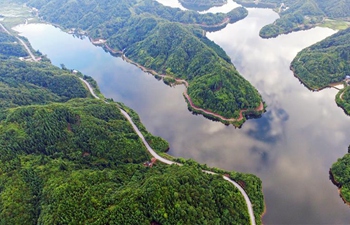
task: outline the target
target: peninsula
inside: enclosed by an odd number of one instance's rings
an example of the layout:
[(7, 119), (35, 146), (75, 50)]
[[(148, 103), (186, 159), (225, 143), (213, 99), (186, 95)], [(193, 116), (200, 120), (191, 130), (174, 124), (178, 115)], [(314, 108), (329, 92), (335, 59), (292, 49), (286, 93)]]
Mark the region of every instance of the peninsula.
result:
[(246, 9), (239, 7), (226, 14), (221, 13), (213, 14), (202, 14), (192, 11), (185, 11), (164, 6), (153, 0), (135, 1), (137, 0), (111, 2), (106, 0), (84, 2), (78, 6), (72, 1), (45, 0), (45, 1), (31, 0), (25, 2), (30, 6), (38, 9), (39, 16), (44, 20), (70, 31), (88, 35), (96, 43), (104, 43), (106, 49), (112, 53), (121, 53), (127, 58), (149, 70), (153, 70), (158, 74), (170, 76), (174, 79), (182, 79), (188, 82), (187, 93), (193, 104), (198, 108), (212, 112), (222, 117), (230, 119), (236, 126), (240, 126), (245, 119), (236, 121), (232, 119), (239, 119), (243, 109), (248, 114), (260, 115), (264, 110), (255, 111), (261, 106), (262, 98), (256, 89), (240, 75), (223, 49), (207, 38), (203, 29), (216, 28), (243, 18), (247, 15)]
[(344, 88), (336, 97), (337, 104), (344, 109), (344, 111), (350, 116), (350, 101), (349, 94), (350, 68), (349, 64), (350, 60), (350, 28), (346, 29), (347, 30), (340, 31), (324, 40), (309, 47), (299, 52), (291, 64), (291, 68), (294, 72), (295, 76), (310, 90), (317, 91), (327, 87), (331, 87), (338, 84), (342, 84)]
[[(107, 100), (99, 92), (97, 84), (92, 78), (65, 68), (58, 68), (52, 65), (46, 57), (32, 50), (29, 44), (13, 41), (21, 38), (13, 35), (5, 25), (0, 25), (0, 45), (4, 47), (0, 53), (0, 75), (1, 79), (0, 102), (1, 106), (0, 115), (0, 214), (1, 222), (5, 224), (65, 224), (69, 223), (104, 224), (118, 223), (123, 224), (193, 224), (197, 223), (206, 224), (213, 222), (221, 224), (261, 224), (260, 217), (264, 209), (264, 205), (260, 179), (253, 175), (225, 171), (200, 165), (192, 160), (180, 160), (183, 166), (165, 164), (159, 154), (163, 154), (169, 147), (166, 141), (147, 132), (136, 113), (122, 104)], [(150, 148), (155, 151), (149, 153)]]
[(350, 162), (350, 145), (348, 148), (348, 153), (342, 158), (338, 159), (338, 161), (332, 165), (332, 167), (330, 170), (330, 178), (334, 185), (335, 185), (339, 188), (339, 192), (340, 196), (346, 204), (350, 205), (350, 181), (349, 183), (350, 178), (349, 174), (350, 168), (349, 166)]
[[(350, 63), (350, 28), (338, 32), (335, 34), (299, 52), (292, 62), (291, 65), (291, 69), (296, 77), (310, 90), (315, 91), (319, 91), (328, 87), (336, 87), (339, 91), (335, 98), (338, 106), (342, 108), (347, 115), (350, 115)], [(349, 153), (332, 165), (330, 172), (330, 177), (332, 181), (340, 190), (340, 195), (344, 201), (349, 204), (350, 200), (349, 177), (348, 178), (350, 168), (349, 163), (350, 157)], [(348, 153), (350, 148), (349, 146)]]

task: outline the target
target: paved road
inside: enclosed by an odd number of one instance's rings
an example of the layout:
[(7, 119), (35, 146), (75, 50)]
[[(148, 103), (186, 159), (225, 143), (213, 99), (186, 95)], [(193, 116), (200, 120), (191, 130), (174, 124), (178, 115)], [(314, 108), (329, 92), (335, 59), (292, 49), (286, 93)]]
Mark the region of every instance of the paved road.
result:
[[(182, 166), (182, 164), (163, 158), (156, 153), (149, 145), (147, 141), (145, 139), (143, 135), (134, 123), (131, 117), (123, 109), (119, 108), (119, 109), (132, 126), (134, 130), (141, 139), (147, 149), (153, 157), (162, 162), (169, 165), (174, 164), (181, 166)], [(223, 178), (224, 179), (232, 184), (240, 191), (244, 198), (246, 202), (250, 219), (251, 225), (256, 225), (253, 209), (252, 204), (247, 194), (241, 186), (237, 183), (229, 178), (225, 176), (222, 176)], [(85, 83), (88, 88), (90, 92), (96, 99), (101, 99), (94, 93), (93, 89), (88, 82), (80, 78), (81, 81)], [(205, 170), (201, 170), (205, 173), (215, 175), (219, 175), (215, 173), (210, 171)]]
[[(38, 61), (35, 57), (34, 55), (26, 44), (23, 40), (16, 36), (15, 36), (20, 42), (23, 45), (26, 50), (28, 54), (29, 54), (33, 61)], [(12, 34), (3, 26), (4, 25), (0, 23), (0, 27), (8, 34), (12, 36)]]
[(23, 40), (18, 37), (16, 37), (25, 48), (28, 53), (32, 59), (33, 61), (37, 62), (38, 61), (33, 54), (29, 48)]

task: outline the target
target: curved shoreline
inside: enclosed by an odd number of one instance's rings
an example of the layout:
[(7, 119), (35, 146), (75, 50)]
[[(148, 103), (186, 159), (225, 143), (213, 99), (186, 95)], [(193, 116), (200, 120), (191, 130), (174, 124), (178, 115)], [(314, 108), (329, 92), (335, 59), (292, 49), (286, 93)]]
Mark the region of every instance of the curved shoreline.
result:
[(341, 199), (342, 199), (344, 203), (350, 207), (350, 202), (346, 200), (345, 199), (341, 193), (342, 185), (335, 179), (331, 169), (330, 168), (329, 173), (330, 179), (332, 183), (336, 186), (337, 186), (339, 195)]
[(293, 66), (291, 65), (290, 64), (290, 69), (293, 73), (294, 77), (298, 79), (300, 82), (302, 84), (308, 89), (311, 91), (315, 91), (317, 92), (323, 90), (327, 88), (335, 88), (335, 86), (342, 84), (343, 81), (340, 81), (335, 83), (331, 83), (325, 86), (313, 89), (314, 88), (312, 88), (307, 84), (297, 75)]
[[(116, 104), (117, 107), (123, 115), (128, 121), (131, 125), (134, 130), (140, 138), (150, 154), (158, 160), (166, 164), (170, 165), (175, 164), (179, 166), (182, 166), (182, 164), (166, 159), (158, 155), (150, 146), (143, 135), (134, 123), (132, 119), (128, 114), (128, 113), (121, 108), (117, 105)], [(235, 186), (243, 196), (246, 203), (251, 225), (256, 225), (256, 224), (253, 207), (248, 195), (242, 187), (237, 183), (224, 175), (222, 175), (223, 179), (229, 182)], [(79, 77), (79, 78), (88, 88), (88, 89), (94, 98), (99, 99), (100, 99), (94, 92), (93, 88), (90, 85), (87, 81)], [(216, 175), (221, 175), (207, 170), (206, 170), (202, 170), (202, 172), (209, 174)], [(106, 104), (110, 104), (108, 102), (104, 101)]]
[(189, 85), (187, 81), (182, 79), (177, 79), (171, 76), (167, 75), (161, 75), (156, 72), (156, 71), (145, 67), (125, 56), (124, 52), (122, 51), (116, 51), (111, 48), (105, 43), (104, 42), (104, 47), (112, 54), (120, 54), (122, 59), (131, 64), (134, 65), (142, 70), (143, 72), (148, 73), (156, 77), (161, 77), (164, 82), (164, 78), (170, 78), (174, 80), (176, 85), (180, 83), (184, 84), (186, 88), (184, 93), (183, 94), (190, 109), (199, 113), (199, 114), (206, 115), (213, 118), (218, 120), (224, 123), (229, 123), (237, 126), (233, 123), (238, 122), (242, 122), (245, 118), (243, 114), (248, 111), (252, 110), (257, 113), (262, 113), (264, 110), (264, 105), (261, 101), (259, 106), (253, 109), (241, 109), (239, 113), (239, 117), (237, 118), (231, 117), (233, 118), (227, 118), (219, 114), (206, 109), (201, 108), (193, 104), (191, 97), (189, 96), (187, 92), (188, 88)]

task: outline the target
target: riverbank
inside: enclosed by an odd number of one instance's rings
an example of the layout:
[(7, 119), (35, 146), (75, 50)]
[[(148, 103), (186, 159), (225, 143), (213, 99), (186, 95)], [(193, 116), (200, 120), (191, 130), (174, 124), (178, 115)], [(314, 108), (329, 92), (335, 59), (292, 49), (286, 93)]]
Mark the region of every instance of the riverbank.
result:
[[(132, 60), (125, 55), (123, 51), (117, 51), (108, 46), (109, 45), (105, 43), (102, 45), (105, 50), (109, 52), (114, 56), (119, 56), (125, 61), (139, 68), (144, 72), (153, 75), (154, 77), (162, 79), (164, 83), (170, 85), (184, 84), (186, 88), (183, 94), (186, 101), (190, 110), (196, 113), (201, 114), (207, 118), (219, 121), (227, 125), (231, 124), (236, 127), (240, 127), (245, 121), (245, 116), (252, 116), (252, 117), (261, 115), (265, 110), (265, 106), (262, 101), (259, 106), (254, 109), (244, 109), (240, 110), (238, 118), (228, 118), (221, 116), (221, 115), (206, 109), (201, 108), (193, 104), (191, 97), (188, 95), (187, 90), (189, 86), (188, 81), (181, 79), (177, 79), (169, 75), (159, 74), (154, 70), (147, 68)], [(99, 43), (95, 45), (101, 45), (101, 41)], [(96, 42), (95, 40), (89, 39), (92, 41)], [(168, 78), (170, 81), (165, 80)]]
[[(166, 159), (157, 154), (155, 150), (152, 149), (141, 132), (135, 124), (130, 116), (126, 111), (121, 108), (116, 104), (116, 106), (128, 121), (145, 146), (150, 154), (156, 159), (163, 163), (170, 165), (174, 164), (180, 166), (184, 165), (183, 164)], [(234, 185), (239, 191), (243, 196), (246, 202), (251, 225), (256, 225), (256, 222), (252, 203), (248, 195), (245, 191), (239, 184), (228, 177), (222, 174), (222, 178)], [(79, 78), (87, 87), (92, 96), (97, 99), (101, 99), (94, 93), (93, 89), (88, 82), (81, 78)], [(220, 174), (210, 171), (206, 170), (202, 170), (202, 172), (214, 175), (220, 175)], [(103, 101), (107, 104), (111, 104), (109, 102)]]
[(317, 88), (314, 88), (310, 86), (306, 83), (297, 75), (293, 66), (291, 65), (290, 64), (290, 69), (293, 73), (294, 77), (298, 79), (300, 82), (302, 84), (308, 89), (311, 91), (317, 91), (315, 92), (323, 90), (327, 88), (334, 88), (338, 90), (341, 90), (335, 86), (337, 86), (343, 84), (343, 81), (332, 83), (329, 84), (325, 86)]
[(332, 174), (332, 169), (330, 169), (329, 172), (329, 177), (332, 183), (336, 186), (337, 186), (339, 195), (341, 199), (342, 199), (344, 203), (350, 207), (350, 202), (345, 199), (341, 192), (342, 188), (342, 184), (338, 182), (335, 178), (333, 172)]
[(343, 108), (343, 110), (346, 115), (350, 115), (349, 107), (348, 105), (349, 103), (344, 100), (344, 95), (346, 91), (349, 91), (350, 87), (348, 86), (344, 88), (345, 89), (340, 90), (336, 96), (336, 102), (337, 106), (341, 108), (342, 110)]

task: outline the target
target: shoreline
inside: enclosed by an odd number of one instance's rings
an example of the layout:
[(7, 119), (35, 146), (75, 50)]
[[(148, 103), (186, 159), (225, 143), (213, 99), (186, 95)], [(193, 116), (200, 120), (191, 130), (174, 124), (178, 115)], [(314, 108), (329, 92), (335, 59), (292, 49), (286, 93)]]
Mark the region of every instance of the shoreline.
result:
[[(189, 84), (186, 80), (181, 79), (177, 79), (169, 75), (163, 74), (159, 74), (154, 70), (147, 68), (132, 60), (125, 56), (124, 51), (116, 51), (107, 45), (105, 42), (102, 47), (112, 54), (116, 54), (121, 55), (121, 58), (127, 62), (139, 68), (144, 72), (152, 75), (157, 78), (158, 76), (164, 81), (165, 78), (169, 78), (174, 80), (174, 83), (170, 82), (169, 85), (174, 84), (183, 84), (186, 88), (183, 94), (186, 101), (188, 105), (189, 109), (195, 112), (211, 119), (217, 120), (225, 124), (231, 124), (236, 127), (240, 127), (245, 121), (245, 117), (244, 113), (252, 110), (252, 112), (247, 115), (254, 115), (254, 113), (261, 114), (265, 110), (264, 103), (261, 101), (259, 106), (253, 109), (241, 109), (239, 113), (241, 115), (237, 118), (227, 118), (219, 114), (206, 109), (204, 109), (193, 104), (191, 97), (189, 96), (187, 92)], [(240, 122), (237, 125), (236, 122)], [(92, 41), (92, 39), (89, 40)]]
[(350, 208), (350, 202), (346, 200), (345, 199), (341, 193), (342, 185), (335, 179), (331, 169), (329, 171), (329, 178), (334, 185), (337, 186), (339, 195), (342, 200), (343, 200), (344, 204), (348, 205)]
[(343, 81), (335, 82), (336, 83), (331, 83), (325, 86), (318, 88), (314, 89), (316, 88), (311, 88), (309, 85), (304, 82), (303, 81), (296, 73), (294, 68), (291, 64), (290, 66), (290, 69), (293, 73), (294, 77), (298, 79), (302, 85), (303, 85), (309, 90), (314, 92), (317, 91), (315, 92), (321, 91), (327, 88), (334, 88), (340, 91), (342, 91), (335, 87), (336, 86), (342, 84)]
[[(151, 147), (142, 133), (135, 124), (132, 119), (130, 115), (121, 107), (117, 104), (116, 105), (116, 106), (131, 125), (133, 129), (139, 137), (145, 146), (148, 152), (149, 153), (158, 160), (163, 163), (170, 165), (174, 164), (180, 166), (184, 165), (183, 164), (166, 159), (161, 156)], [(235, 186), (242, 195), (246, 203), (247, 208), (250, 222), (251, 225), (256, 225), (256, 219), (254, 213), (253, 204), (252, 204), (248, 194), (246, 192), (243, 187), (242, 187), (235, 181), (230, 178), (227, 177), (218, 173), (213, 172), (209, 170), (205, 170), (201, 169), (202, 172), (209, 174), (222, 176), (223, 179), (229, 182)], [(82, 78), (79, 78), (87, 87), (92, 96), (96, 99), (101, 100), (107, 104), (111, 104), (97, 96), (94, 92), (94, 90), (88, 82)]]

